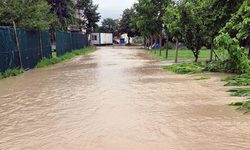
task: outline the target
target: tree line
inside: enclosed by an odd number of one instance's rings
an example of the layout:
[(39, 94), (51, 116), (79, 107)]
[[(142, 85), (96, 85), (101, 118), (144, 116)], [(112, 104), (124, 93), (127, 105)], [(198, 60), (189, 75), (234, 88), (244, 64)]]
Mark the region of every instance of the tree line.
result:
[[(245, 64), (243, 68), (247, 68), (249, 63), (247, 59), (250, 55), (250, 34), (249, 30), (250, 26), (250, 1), (248, 0), (192, 0), (138, 0), (131, 8), (124, 10), (123, 15), (130, 14), (128, 21), (126, 23), (120, 24), (124, 32), (128, 33), (133, 32), (128, 36), (140, 35), (145, 37), (145, 48), (147, 43), (159, 40), (159, 43), (164, 36), (167, 44), (170, 39), (176, 42), (176, 57), (175, 61), (177, 62), (178, 50), (178, 42), (180, 41), (184, 42), (188, 49), (192, 51), (196, 61), (198, 60), (201, 47), (205, 46), (211, 49), (210, 60), (211, 62), (212, 60), (214, 52), (214, 48), (227, 50), (229, 54), (228, 61), (234, 64), (234, 67), (240, 69), (238, 64)], [(249, 47), (249, 51), (245, 52), (240, 46)], [(166, 46), (166, 59), (168, 56), (168, 46)], [(240, 60), (243, 56), (245, 60)], [(160, 49), (160, 56), (161, 54), (161, 47)]]
[[(13, 26), (13, 21), (15, 21), (17, 27), (26, 28), (26, 29), (42, 31), (46, 29), (56, 29), (54, 28), (60, 29), (66, 32), (70, 24), (76, 24), (80, 31), (86, 30), (86, 34), (93, 32), (97, 27), (97, 23), (100, 19), (100, 13), (97, 13), (98, 5), (94, 4), (92, 0), (74, 0), (76, 1), (68, 0), (0, 0), (0, 26)], [(79, 15), (85, 19), (82, 20), (75, 16), (80, 16)], [(81, 11), (82, 12), (77, 12), (77, 9)]]

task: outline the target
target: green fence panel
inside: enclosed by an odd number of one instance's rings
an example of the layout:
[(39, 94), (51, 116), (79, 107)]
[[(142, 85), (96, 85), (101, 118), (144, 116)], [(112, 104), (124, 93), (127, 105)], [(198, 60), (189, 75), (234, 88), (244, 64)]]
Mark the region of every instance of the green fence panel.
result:
[(67, 52), (70, 52), (68, 53), (72, 52), (71, 47), (71, 41), (70, 36), (70, 32), (65, 32), (65, 38), (66, 48)]
[(76, 34), (75, 33), (71, 33), (72, 45), (72, 50), (76, 50)]
[(50, 35), (49, 30), (48, 30), (41, 32), (42, 49), (43, 53), (43, 57), (45, 57), (49, 59), (52, 58), (52, 51), (50, 43)]
[(56, 29), (56, 47), (57, 55), (58, 57), (64, 55), (65, 53), (65, 47), (64, 36), (64, 32), (61, 31)]
[(81, 41), (82, 38), (80, 37), (82, 37), (80, 33), (79, 35), (77, 32), (76, 36), (77, 34), (77, 49), (81, 49), (82, 48)]
[(21, 55), (23, 67), (25, 70), (28, 69), (34, 68), (37, 63), (41, 60), (41, 53), (40, 40), (39, 31), (35, 31), (27, 30), (19, 28), (17, 28), (18, 38)]

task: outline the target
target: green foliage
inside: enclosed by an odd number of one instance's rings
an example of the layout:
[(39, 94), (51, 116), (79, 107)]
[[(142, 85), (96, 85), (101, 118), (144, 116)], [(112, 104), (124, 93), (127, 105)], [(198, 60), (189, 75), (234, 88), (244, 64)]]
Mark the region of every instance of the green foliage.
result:
[(13, 26), (13, 21), (15, 21), (17, 27), (19, 27), (34, 30), (38, 30), (43, 31), (41, 30), (49, 29), (50, 24), (55, 21), (55, 18), (53, 14), (50, 14), (50, 9), (51, 7), (47, 4), (46, 0), (0, 0), (0, 24), (3, 26)]
[[(84, 29), (86, 29), (86, 34), (89, 34), (96, 31), (98, 27), (97, 22), (99, 22), (101, 15), (100, 17), (100, 13), (97, 13), (98, 5), (93, 4), (93, 0), (77, 0), (77, 8), (83, 11), (83, 13), (79, 13), (78, 15), (77, 22), (78, 27), (80, 30), (81, 31)], [(86, 18), (84, 20), (80, 19), (78, 19), (82, 17)]]
[(228, 81), (228, 83), (223, 86), (245, 86), (250, 85), (250, 73), (245, 73), (247, 74), (236, 75), (238, 76), (231, 76), (220, 80), (223, 81)]
[(163, 66), (162, 68), (167, 70), (170, 71), (174, 72), (178, 74), (189, 74), (200, 73), (204, 72), (203, 70), (205, 66), (205, 63), (201, 63), (199, 62), (195, 63), (191, 62), (193, 63), (188, 63), (176, 64), (169, 66)]
[(193, 79), (195, 80), (206, 80), (212, 78), (210, 77), (202, 77), (198, 78)]
[(4, 78), (8, 78), (13, 76), (17, 76), (17, 75), (22, 73), (25, 71), (22, 69), (16, 68), (14, 69), (10, 69), (4, 72), (5, 73), (0, 73), (0, 80)]
[(102, 25), (99, 29), (98, 32), (111, 33), (115, 34), (114, 35), (114, 36), (118, 36), (119, 34), (119, 27), (118, 22), (114, 20), (111, 18), (107, 18), (102, 21)]
[(207, 63), (206, 68), (205, 66), (204, 71), (213, 72), (233, 72), (236, 70), (232, 67), (231, 62), (229, 59), (225, 59), (225, 60), (212, 61), (212, 62)]
[[(173, 47), (173, 43), (169, 42), (168, 43), (168, 49), (173, 49), (174, 45)], [(162, 48), (162, 49), (166, 49), (166, 45), (165, 44)]]
[(185, 46), (183, 46), (178, 49), (180, 50), (187, 50), (189, 49)]
[(166, 10), (165, 15), (164, 13), (163, 19), (164, 23), (170, 32), (173, 37), (177, 37), (180, 38), (181, 34), (181, 24), (180, 20), (181, 16), (178, 9), (176, 8), (167, 7)]
[(200, 15), (200, 11), (199, 7), (200, 5), (198, 0), (195, 0), (195, 3), (191, 3), (187, 2), (186, 3), (182, 3), (179, 8), (180, 16), (180, 24), (182, 36), (187, 47), (189, 49), (192, 51), (196, 59), (195, 58), (195, 63), (198, 59), (199, 54), (202, 46), (204, 33), (203, 33), (201, 20)]
[(246, 101), (242, 102), (234, 102), (228, 105), (231, 106), (241, 106), (237, 108), (236, 111), (241, 110), (246, 110), (244, 114), (246, 114), (250, 112), (250, 101)]
[(0, 71), (0, 80), (4, 78), (4, 76)]
[(228, 92), (232, 92), (234, 93), (230, 95), (232, 96), (243, 97), (249, 97), (250, 95), (250, 88), (235, 88), (237, 89), (233, 89), (226, 91)]
[(236, 38), (232, 38), (228, 35), (230, 34), (223, 34), (219, 36), (215, 39), (215, 41), (218, 45), (220, 47), (228, 50), (229, 57), (228, 59), (230, 63), (231, 67), (231, 68), (235, 69), (235, 72), (240, 73), (244, 73), (249, 72), (249, 61), (247, 57), (243, 52), (244, 48), (243, 48), (239, 46), (239, 42)]
[(56, 64), (61, 62), (72, 58), (79, 55), (85, 55), (96, 50), (96, 47), (88, 47), (83, 49), (77, 50), (72, 51), (72, 53), (66, 53), (65, 55), (58, 57), (54, 57), (51, 59), (43, 58), (36, 66), (36, 68), (40, 68), (51, 65)]
[(138, 30), (138, 29), (134, 23), (132, 23), (131, 17), (136, 16), (135, 11), (133, 8), (129, 8), (131, 9), (126, 9), (124, 10), (122, 15), (122, 19), (119, 24), (120, 26), (120, 30), (119, 32), (123, 34), (123, 33), (127, 33), (128, 37), (132, 37), (140, 35), (139, 31)]
[[(55, 23), (54, 21), (53, 27), (58, 27), (58, 23), (59, 23), (63, 30), (66, 31), (69, 25), (70, 24), (74, 24), (76, 19), (75, 17), (76, 15), (76, 7), (72, 0), (46, 0), (49, 5), (51, 6), (50, 13), (56, 15), (58, 19)], [(47, 17), (46, 15), (45, 17)]]

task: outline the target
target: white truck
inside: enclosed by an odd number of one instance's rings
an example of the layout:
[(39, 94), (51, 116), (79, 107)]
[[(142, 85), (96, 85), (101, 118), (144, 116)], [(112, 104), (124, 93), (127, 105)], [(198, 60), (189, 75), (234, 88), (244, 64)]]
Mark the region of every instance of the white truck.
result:
[(90, 40), (91, 40), (90, 43), (92, 45), (98, 46), (105, 45), (113, 45), (113, 34), (111, 33), (91, 33)]

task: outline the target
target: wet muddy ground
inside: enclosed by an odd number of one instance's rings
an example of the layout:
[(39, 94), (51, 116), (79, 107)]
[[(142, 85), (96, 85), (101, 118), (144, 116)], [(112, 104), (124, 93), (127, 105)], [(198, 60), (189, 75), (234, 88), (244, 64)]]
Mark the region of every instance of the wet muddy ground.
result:
[[(245, 99), (231, 97), (225, 91), (234, 87), (223, 87), (224, 83), (217, 80), (229, 75), (216, 73), (188, 75), (178, 75), (161, 69), (162, 65), (170, 64), (173, 62), (160, 62), (148, 56), (144, 50), (116, 46), (118, 47), (103, 47), (91, 54), (77, 57), (63, 63), (41, 69), (34, 69), (12, 78), (0, 80), (0, 150), (7, 150), (175, 150), (198, 149), (250, 149), (249, 141), (250, 141), (249, 131), (250, 117), (234, 111), (235, 107), (230, 107), (226, 105), (234, 101), (241, 101)], [(211, 76), (210, 80), (196, 81), (192, 79), (203, 76)]]

